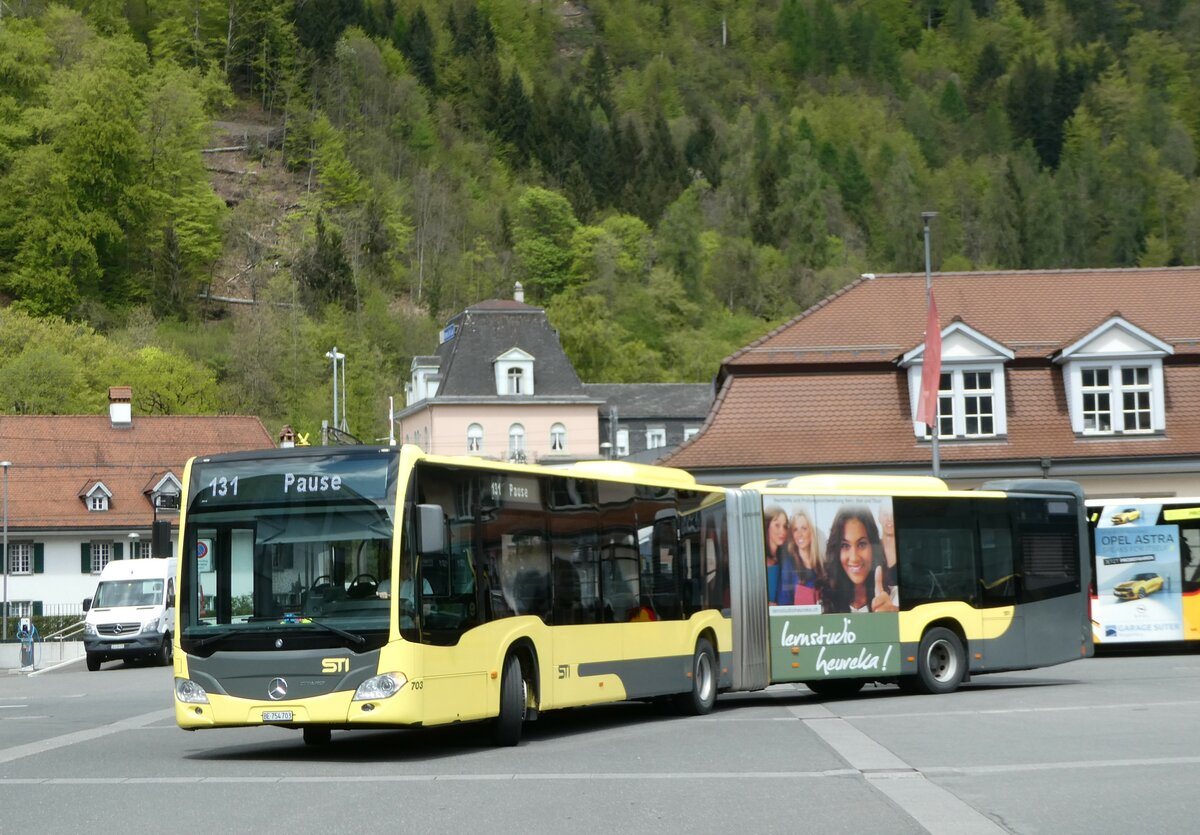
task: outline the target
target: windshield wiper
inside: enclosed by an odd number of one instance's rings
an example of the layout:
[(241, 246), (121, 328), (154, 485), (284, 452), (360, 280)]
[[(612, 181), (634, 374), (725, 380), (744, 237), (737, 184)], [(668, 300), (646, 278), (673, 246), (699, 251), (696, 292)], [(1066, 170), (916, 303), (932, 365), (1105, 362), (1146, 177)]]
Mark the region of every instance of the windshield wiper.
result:
[(363, 636), (349, 632), (328, 624), (314, 620), (308, 619), (306, 623), (319, 627), (339, 636), (355, 645), (362, 645), (366, 643), (366, 639)]
[(237, 634), (242, 634), (232, 631), (227, 631), (196, 640), (190, 649), (196, 650), (225, 640), (232, 637)]

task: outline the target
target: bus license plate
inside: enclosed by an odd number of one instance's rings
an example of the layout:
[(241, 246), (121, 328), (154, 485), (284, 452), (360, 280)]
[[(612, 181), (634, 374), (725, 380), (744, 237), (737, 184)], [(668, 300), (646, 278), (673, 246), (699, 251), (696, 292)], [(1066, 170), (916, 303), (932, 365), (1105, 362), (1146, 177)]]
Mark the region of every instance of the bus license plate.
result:
[(293, 711), (264, 711), (261, 718), (265, 722), (290, 722), (293, 718)]

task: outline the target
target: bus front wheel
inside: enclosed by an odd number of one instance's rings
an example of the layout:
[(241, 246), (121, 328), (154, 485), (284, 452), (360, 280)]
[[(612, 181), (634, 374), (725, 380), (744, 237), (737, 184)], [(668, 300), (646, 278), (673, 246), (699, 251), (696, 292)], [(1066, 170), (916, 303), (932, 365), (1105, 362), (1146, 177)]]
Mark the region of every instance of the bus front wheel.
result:
[(917, 661), (918, 670), (915, 682), (921, 692), (932, 694), (942, 694), (954, 692), (961, 683), (966, 672), (966, 656), (962, 643), (957, 634), (950, 630), (942, 627), (934, 627), (924, 635), (920, 644)]
[(501, 681), (499, 713), (494, 724), (494, 736), (496, 744), (500, 746), (515, 746), (519, 744), (527, 711), (527, 684), (524, 677), (520, 661), (515, 654), (509, 654), (505, 661)]
[(717, 692), (717, 669), (716, 654), (709, 640), (701, 637), (697, 642), (691, 668), (691, 691), (676, 696), (676, 703), (681, 712), (690, 715), (704, 715), (711, 712), (715, 704)]

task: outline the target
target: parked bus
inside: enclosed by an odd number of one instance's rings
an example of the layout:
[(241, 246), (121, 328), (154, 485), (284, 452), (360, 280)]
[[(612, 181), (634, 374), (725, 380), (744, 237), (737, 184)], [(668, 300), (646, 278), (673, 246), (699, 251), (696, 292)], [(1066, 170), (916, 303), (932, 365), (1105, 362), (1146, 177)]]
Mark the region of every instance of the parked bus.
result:
[[(489, 719), (498, 743), (517, 744), (524, 724), (546, 710), (634, 699), (672, 702), (685, 713), (707, 714), (720, 691), (758, 690), (773, 682), (803, 681), (818, 693), (847, 693), (874, 679), (932, 692), (952, 692), (969, 674), (1056, 664), (1091, 653), (1086, 530), (1078, 487), (1062, 482), (1005, 483), (977, 492), (952, 492), (933, 479), (801, 479), (729, 489), (701, 485), (683, 471), (618, 462), (583, 462), (563, 469), (425, 454), (413, 446), (288, 448), (196, 458), (188, 463), (182, 504), (175, 663), (176, 719), (183, 729), (271, 725), (302, 729), (307, 744), (325, 743), (333, 729), (413, 727)], [(777, 505), (807, 511), (830, 556), (812, 575), (783, 574), (778, 553), (769, 556), (767, 513)], [(869, 578), (873, 599), (859, 612), (861, 586), (835, 579), (834, 563), (861, 579), (863, 556), (840, 557), (841, 541), (867, 525), (866, 514), (847, 524), (839, 511), (865, 508), (877, 521), (878, 570)], [(837, 544), (826, 542), (836, 521)]]
[(1162, 498), (1091, 499), (1087, 503), (1095, 560), (1095, 581), (1092, 615), (1095, 642), (1104, 645), (1200, 641), (1200, 498), (1174, 497)]

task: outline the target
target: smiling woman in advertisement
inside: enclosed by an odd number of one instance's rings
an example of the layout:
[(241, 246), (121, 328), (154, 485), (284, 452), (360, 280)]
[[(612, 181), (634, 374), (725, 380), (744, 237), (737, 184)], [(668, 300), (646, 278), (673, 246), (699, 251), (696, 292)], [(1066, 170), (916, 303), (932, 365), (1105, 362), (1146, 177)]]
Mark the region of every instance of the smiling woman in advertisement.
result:
[(866, 506), (846, 505), (840, 508), (831, 526), (825, 552), (823, 589), (820, 595), (824, 613), (893, 612), (898, 611), (898, 588), (888, 583), (888, 566), (878, 525), (870, 510)]

